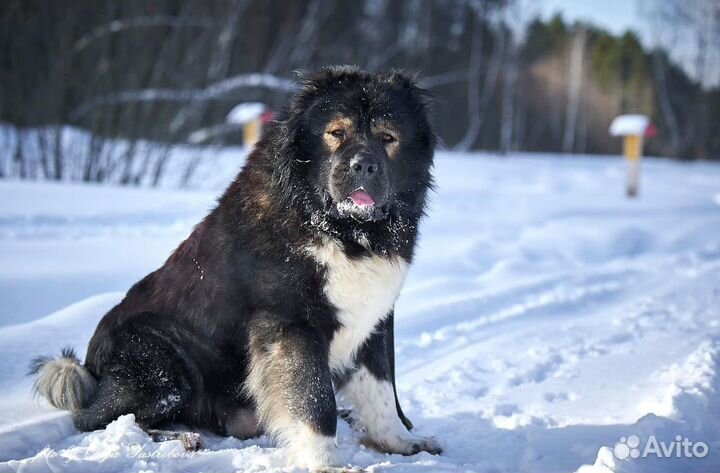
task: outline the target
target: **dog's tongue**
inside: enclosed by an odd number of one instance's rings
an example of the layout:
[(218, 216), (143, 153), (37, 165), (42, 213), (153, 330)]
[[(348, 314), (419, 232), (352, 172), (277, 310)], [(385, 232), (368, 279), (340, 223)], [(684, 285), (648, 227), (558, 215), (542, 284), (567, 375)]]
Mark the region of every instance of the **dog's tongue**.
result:
[(356, 205), (360, 207), (366, 207), (375, 205), (375, 202), (371, 195), (365, 191), (361, 189), (359, 189), (350, 194), (349, 197), (353, 202)]

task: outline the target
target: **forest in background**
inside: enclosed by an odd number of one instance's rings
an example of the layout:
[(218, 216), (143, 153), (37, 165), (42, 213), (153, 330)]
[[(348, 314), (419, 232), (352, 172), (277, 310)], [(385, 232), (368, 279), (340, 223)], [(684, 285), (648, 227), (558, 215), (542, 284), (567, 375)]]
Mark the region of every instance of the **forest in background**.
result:
[[(241, 127), (226, 122), (227, 113), (240, 102), (259, 101), (278, 111), (291, 91), (295, 72), (329, 64), (354, 64), (371, 71), (399, 68), (420, 72), (421, 84), (436, 95), (435, 120), (445, 147), (456, 150), (529, 151), (604, 154), (620, 152), (620, 141), (608, 137), (609, 122), (620, 113), (649, 114), (658, 132), (646, 145), (646, 154), (686, 159), (720, 159), (720, 82), (701, 82), (672, 60), (664, 47), (646, 48), (634, 33), (615, 35), (590, 24), (570, 23), (559, 16), (546, 20), (528, 18), (522, 1), (505, 0), (359, 1), (314, 0), (96, 1), (5, 0), (0, 9), (0, 176), (140, 183), (150, 175), (158, 183), (172, 144), (225, 145), (241, 143)], [(687, 40), (700, 78), (717, 56), (720, 34), (720, 4), (711, 0), (657, 0), (648, 16), (660, 44)], [(89, 138), (67, 147), (67, 126), (90, 131)]]

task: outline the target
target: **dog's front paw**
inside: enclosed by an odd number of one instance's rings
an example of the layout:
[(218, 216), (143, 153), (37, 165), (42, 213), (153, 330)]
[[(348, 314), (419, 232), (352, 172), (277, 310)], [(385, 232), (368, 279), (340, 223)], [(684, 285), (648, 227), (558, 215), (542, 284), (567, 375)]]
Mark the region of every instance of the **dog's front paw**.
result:
[(440, 455), (443, 450), (438, 441), (433, 437), (415, 437), (410, 446), (410, 455), (418, 453), (424, 451), (429, 453), (433, 455)]
[(379, 440), (377, 439), (366, 439), (366, 443), (370, 446), (382, 452), (387, 453), (406, 455), (413, 455), (424, 451), (433, 455), (437, 455), (441, 454), (443, 450), (438, 441), (434, 437), (404, 436), (395, 436)]

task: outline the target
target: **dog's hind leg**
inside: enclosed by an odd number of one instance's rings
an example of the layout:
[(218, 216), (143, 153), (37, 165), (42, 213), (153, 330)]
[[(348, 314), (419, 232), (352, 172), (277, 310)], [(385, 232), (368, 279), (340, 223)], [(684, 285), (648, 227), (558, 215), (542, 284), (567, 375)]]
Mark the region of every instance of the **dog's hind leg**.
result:
[(326, 470), (337, 465), (335, 455), (336, 451), (335, 440), (337, 419), (335, 398), (328, 361), (327, 343), (321, 334), (307, 327), (262, 323), (254, 327), (250, 335), (250, 372), (246, 382), (246, 389), (255, 402), (262, 427), (282, 445), (289, 448), (291, 462), (297, 466), (306, 467), (313, 471)]
[[(178, 408), (174, 404), (181, 405), (185, 396), (176, 397), (172, 394), (163, 399), (159, 396), (143, 391), (131, 389), (126, 384), (110, 377), (102, 378), (96, 397), (88, 406), (73, 413), (73, 422), (77, 429), (83, 431), (92, 431), (103, 427), (122, 415), (130, 413), (135, 415), (137, 424), (156, 442), (179, 440), (186, 451), (196, 451), (203, 447), (199, 434), (192, 432), (165, 430), (158, 429), (153, 427), (164, 423), (173, 417)], [(173, 392), (172, 387), (168, 391)]]
[(147, 430), (153, 428), (159, 424), (173, 420), (188, 402), (192, 393), (193, 385), (187, 364), (173, 343), (148, 328), (133, 326), (118, 333), (115, 342), (117, 348), (101, 370), (97, 390), (93, 399), (88, 405), (73, 413), (74, 424), (80, 431), (90, 431), (103, 427), (121, 415), (133, 413), (139, 426)]

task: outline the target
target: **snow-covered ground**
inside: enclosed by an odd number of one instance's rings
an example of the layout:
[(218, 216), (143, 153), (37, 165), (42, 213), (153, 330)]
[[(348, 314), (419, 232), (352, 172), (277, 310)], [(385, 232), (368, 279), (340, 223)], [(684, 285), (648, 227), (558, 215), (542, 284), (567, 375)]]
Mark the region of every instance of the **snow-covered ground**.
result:
[[(440, 153), (436, 161), (438, 188), (422, 232), (421, 246), (397, 306), (397, 372), (401, 402), (420, 434), (435, 435), (445, 447), (444, 455), (387, 456), (358, 445), (358, 435), (340, 421), (338, 442), (346, 463), (372, 471), (519, 472), (719, 472), (720, 464), (720, 166), (645, 160), (640, 199), (624, 198), (624, 163), (618, 158), (519, 155), (505, 158)], [(103, 430), (83, 435), (73, 429), (69, 415), (31, 398), (27, 364), (35, 354), (56, 353), (68, 343), (83, 353), (98, 320), (136, 279), (158, 266), (208, 210), (241, 161), (224, 158), (223, 165), (205, 163), (194, 181), (205, 189), (184, 191), (136, 189), (83, 185), (0, 181), (0, 462), (0, 472), (286, 471), (284, 453), (264, 437), (245, 441), (204, 436), (208, 449), (187, 457), (176, 442), (153, 444), (128, 415)]]

